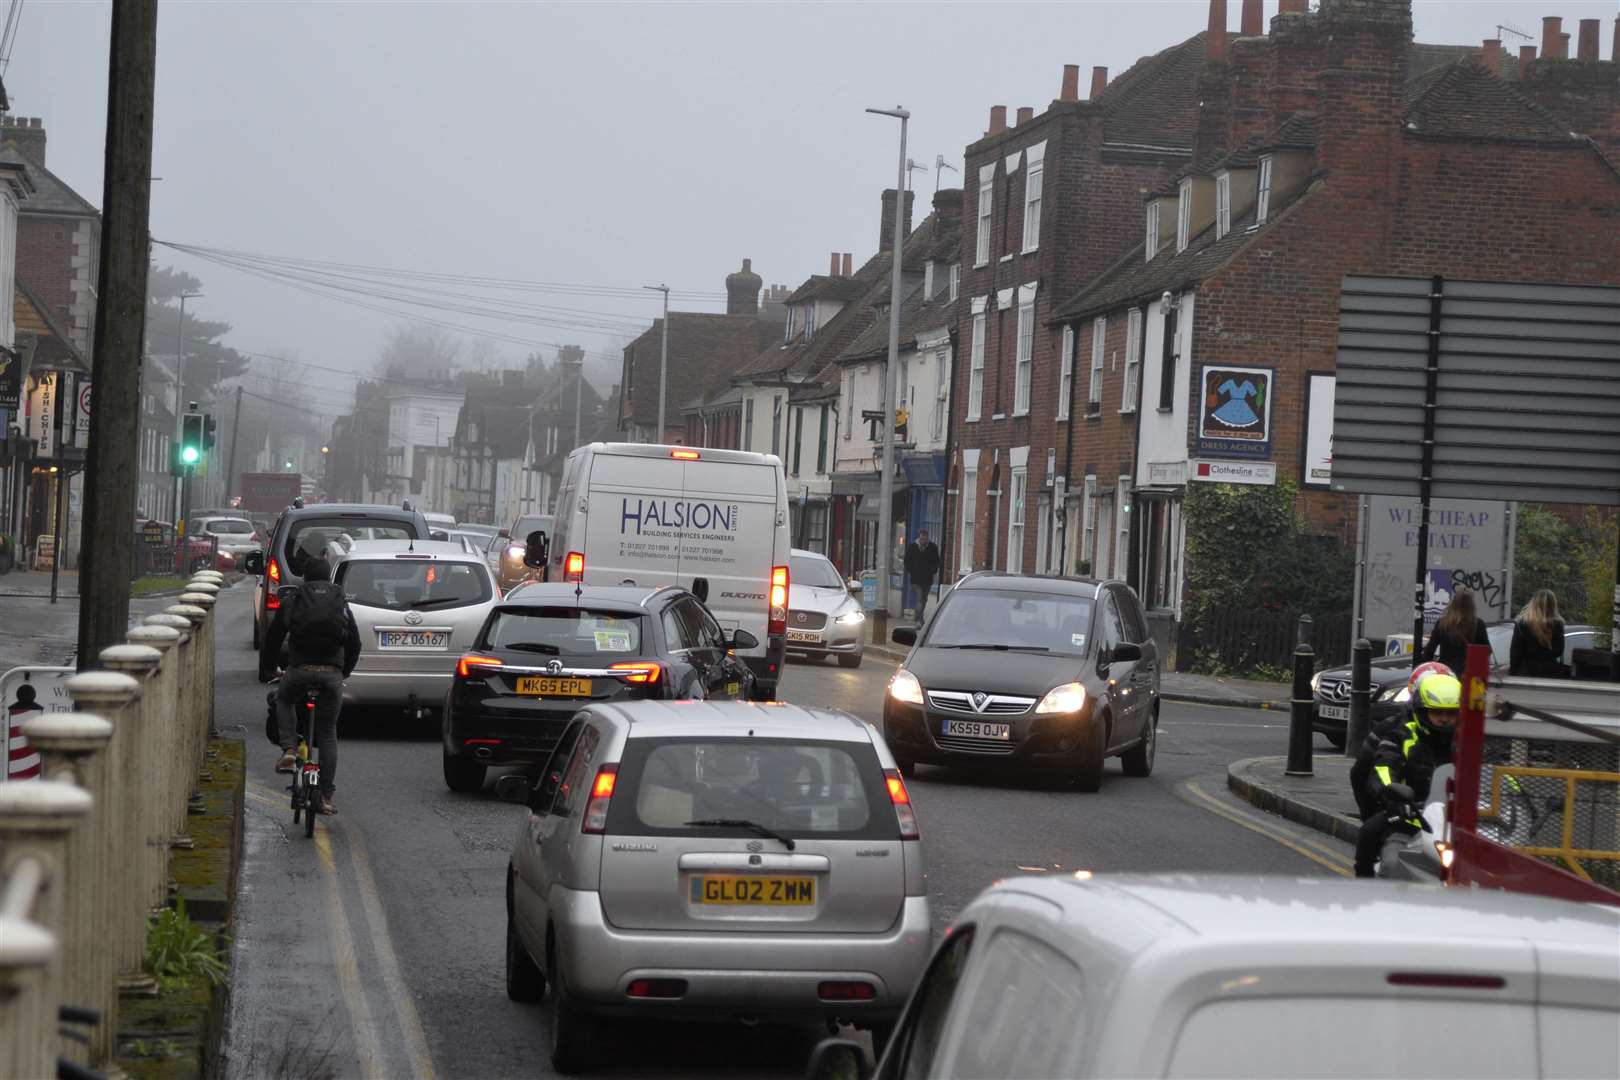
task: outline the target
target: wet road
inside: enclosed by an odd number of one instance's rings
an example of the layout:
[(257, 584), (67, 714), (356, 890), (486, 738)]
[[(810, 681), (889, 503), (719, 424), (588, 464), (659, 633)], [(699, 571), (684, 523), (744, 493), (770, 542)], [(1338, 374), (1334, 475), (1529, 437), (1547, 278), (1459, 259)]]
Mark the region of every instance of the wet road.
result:
[[(235, 1077), (489, 1077), (549, 1075), (542, 1008), (510, 1003), (503, 990), (504, 868), (523, 810), (496, 801), (488, 785), (480, 796), (452, 795), (442, 782), (436, 732), (385, 721), (345, 722), (337, 817), (322, 819), (314, 842), (293, 831), (272, 746), (263, 738), (264, 688), (256, 682), (248, 614), (251, 589), (242, 584), (221, 595), (217, 700), (220, 728), (242, 727), (250, 768), (232, 994), (226, 1042), (227, 1075)], [(1156, 771), (1149, 779), (1129, 779), (1110, 761), (1102, 791), (1095, 796), (920, 767), (911, 787), (930, 861), (930, 893), (937, 929), (992, 880), (1019, 872), (1185, 870), (1313, 875), (1349, 872), (1348, 849), (1251, 809), (1226, 794), (1225, 767), (1232, 759), (1285, 752), (1286, 718), (1282, 714), (1165, 703)], [(798, 1076), (819, 1031), (622, 1026), (597, 1075), (638, 1077)], [(818, 664), (790, 664), (783, 696), (802, 703), (832, 705), (876, 721), (892, 665), (871, 658), (859, 671)]]

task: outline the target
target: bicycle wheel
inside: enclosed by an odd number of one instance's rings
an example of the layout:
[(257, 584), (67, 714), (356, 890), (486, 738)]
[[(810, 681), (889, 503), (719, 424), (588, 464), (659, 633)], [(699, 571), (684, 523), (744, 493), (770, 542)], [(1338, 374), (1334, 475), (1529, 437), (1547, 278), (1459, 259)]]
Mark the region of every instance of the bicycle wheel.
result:
[(305, 831), (307, 839), (313, 837), (316, 817), (321, 813), (322, 799), (318, 786), (310, 785), (306, 799), (306, 808)]

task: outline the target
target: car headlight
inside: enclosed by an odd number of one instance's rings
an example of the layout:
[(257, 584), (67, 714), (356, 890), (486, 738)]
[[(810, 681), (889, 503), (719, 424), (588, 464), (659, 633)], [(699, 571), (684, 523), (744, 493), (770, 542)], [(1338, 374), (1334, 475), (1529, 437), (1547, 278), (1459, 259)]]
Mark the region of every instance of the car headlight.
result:
[(841, 625), (856, 625), (864, 622), (866, 617), (863, 610), (856, 608), (845, 612), (835, 617), (834, 622)]
[(923, 693), (919, 682), (915, 676), (904, 668), (898, 670), (891, 680), (889, 686), (889, 693), (896, 701), (914, 705), (923, 705)]
[(1410, 689), (1404, 684), (1397, 684), (1381, 691), (1375, 699), (1379, 702), (1386, 702), (1393, 701), (1403, 703), (1410, 700)]
[(1065, 714), (1078, 712), (1084, 707), (1086, 699), (1084, 687), (1079, 682), (1071, 682), (1054, 688), (1045, 695), (1035, 709), (1036, 714)]
[(1312, 675), (1310, 682), (1311, 690), (1313, 694), (1319, 692), (1320, 684), (1322, 673), (1318, 672)]

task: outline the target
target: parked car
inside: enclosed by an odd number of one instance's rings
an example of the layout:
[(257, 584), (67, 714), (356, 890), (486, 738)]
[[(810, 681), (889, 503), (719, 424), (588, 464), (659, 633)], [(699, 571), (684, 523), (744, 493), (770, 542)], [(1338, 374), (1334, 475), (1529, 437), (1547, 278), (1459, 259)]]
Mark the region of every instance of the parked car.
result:
[(261, 644), (269, 622), (280, 603), (277, 591), (280, 587), (301, 584), (304, 566), (310, 557), (325, 554), (329, 543), (344, 536), (354, 539), (427, 540), (429, 530), (423, 515), (406, 503), (399, 507), (357, 504), (336, 504), (300, 505), (302, 499), (279, 515), (263, 552), (249, 552), (243, 559), (243, 570), (259, 577), (254, 594), (253, 648), (261, 650), (258, 668), (261, 681), (272, 679), (280, 660), (262, 655)]
[[(1248, 876), (1096, 876), (1079, 873), (1005, 878), (964, 908), (932, 959), (875, 1071), (879, 1079), (965, 1077), (1591, 1077), (1620, 1075), (1620, 969), (1614, 960), (1620, 910), (1526, 895), (1377, 882)], [(828, 1040), (817, 1047), (807, 1075), (818, 1080), (871, 1075), (855, 1043)]]
[(784, 704), (643, 702), (593, 703), (570, 722), (537, 787), (522, 776), (502, 777), (496, 792), (529, 808), (514, 845), (507, 875), (506, 987), (519, 1002), (548, 996), (552, 1067), (563, 1073), (579, 1069), (597, 1048), (624, 1040), (623, 1027), (598, 1035), (600, 1022), (647, 1018), (718, 1022), (837, 1020), (868, 1026), (882, 1039), (927, 960), (931, 930), (924, 857), (910, 797), (881, 738), (871, 726), (843, 713)]
[(892, 678), (884, 702), (884, 734), (905, 775), (919, 762), (980, 769), (1009, 768), (1067, 775), (1082, 792), (1100, 787), (1105, 757), (1121, 756), (1126, 775), (1144, 777), (1153, 770), (1159, 703), (1159, 665), (1156, 647), (1133, 591), (1123, 582), (985, 572), (965, 576), (948, 593), (925, 629), (898, 627), (892, 633), (895, 643), (915, 646)]
[[(1323, 735), (1334, 748), (1343, 750), (1346, 744), (1351, 694), (1352, 666), (1345, 665), (1319, 672), (1312, 679), (1313, 704), (1312, 715), (1313, 729)], [(1376, 658), (1371, 661), (1371, 698), (1369, 708), (1369, 725), (1375, 725), (1408, 709), (1407, 683), (1414, 665), (1410, 654)], [(1506, 673), (1509, 664), (1513, 622), (1505, 621), (1490, 625), (1487, 630), (1492, 654), (1492, 670)], [(1574, 668), (1574, 650), (1591, 648), (1596, 629), (1588, 625), (1566, 625), (1564, 662)]]
[(830, 561), (822, 554), (807, 550), (791, 549), (789, 607), (785, 636), (787, 652), (809, 658), (834, 657), (845, 668), (859, 668), (863, 659), (866, 616), (859, 600), (851, 594), (847, 584)]
[(554, 517), (550, 515), (525, 515), (517, 518), (509, 530), (502, 531), (487, 549), (494, 554), (498, 585), (503, 593), (524, 582), (545, 580), (544, 569), (530, 567), (523, 562), (527, 537), (535, 531), (544, 532), (549, 538), (554, 528)]
[(569, 719), (587, 703), (609, 700), (747, 698), (754, 676), (730, 651), (755, 640), (746, 630), (728, 636), (696, 596), (675, 587), (583, 587), (559, 583), (530, 583), (517, 588), (496, 606), (457, 667), (442, 713), (444, 780), (453, 791), (480, 790), (488, 765), (541, 765), (550, 754)]
[(471, 648), (497, 599), (491, 577), (483, 560), (457, 543), (431, 541), (375, 540), (332, 544), (333, 581), (343, 589), (360, 635), (362, 650), (356, 669), (344, 682), (344, 705), (397, 707), (416, 715), (441, 706), (462, 653)]

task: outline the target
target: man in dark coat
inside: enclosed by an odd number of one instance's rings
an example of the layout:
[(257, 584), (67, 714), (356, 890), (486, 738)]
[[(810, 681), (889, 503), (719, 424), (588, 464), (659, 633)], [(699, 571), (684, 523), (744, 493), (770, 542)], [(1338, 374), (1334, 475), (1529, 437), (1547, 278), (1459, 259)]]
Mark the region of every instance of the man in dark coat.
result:
[(905, 570), (913, 588), (917, 591), (916, 609), (916, 621), (919, 626), (924, 623), (929, 594), (940, 571), (941, 563), (939, 549), (931, 540), (926, 530), (920, 530), (915, 541), (907, 547), (904, 562)]

